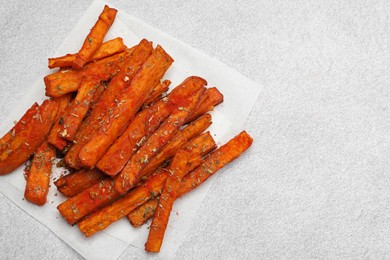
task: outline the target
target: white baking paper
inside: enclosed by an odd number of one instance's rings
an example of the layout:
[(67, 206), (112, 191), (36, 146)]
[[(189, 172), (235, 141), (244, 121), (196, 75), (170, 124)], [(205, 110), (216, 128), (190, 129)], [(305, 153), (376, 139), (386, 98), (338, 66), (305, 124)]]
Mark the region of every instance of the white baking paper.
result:
[[(261, 90), (259, 85), (218, 61), (203, 54), (189, 46), (155, 29), (143, 22), (119, 10), (117, 17), (107, 36), (106, 40), (121, 36), (128, 46), (136, 45), (143, 37), (153, 41), (155, 45), (159, 44), (174, 58), (175, 62), (164, 77), (172, 81), (172, 86), (176, 86), (187, 77), (193, 75), (201, 76), (207, 80), (209, 87), (215, 86), (224, 94), (224, 103), (220, 105), (211, 113), (213, 117), (213, 124), (209, 129), (219, 145), (222, 144), (239, 133), (255, 102)], [(45, 206), (39, 207), (23, 200), (25, 181), (23, 175), (23, 165), (11, 174), (0, 177), (0, 191), (17, 205), (50, 229), (65, 242), (87, 259), (117, 259), (126, 249), (130, 245), (143, 249), (148, 233), (148, 225), (135, 229), (124, 219), (115, 223), (105, 230), (89, 238), (85, 238), (76, 226), (72, 227), (66, 223), (59, 214), (56, 208), (65, 198), (55, 191), (53, 184), (48, 196), (48, 202)], [(175, 202), (163, 243), (162, 249), (158, 256), (164, 259), (173, 258), (208, 190), (213, 177), (194, 191)], [(98, 0), (93, 2), (81, 19), (53, 56), (58, 56), (78, 51), (90, 29), (94, 24), (104, 5), (103, 1)], [(0, 131), (1, 135), (5, 134), (12, 126), (14, 120), (18, 120), (31, 105), (36, 101), (40, 103), (45, 99), (44, 90), (43, 76), (52, 72), (48, 70), (42, 73), (21, 102), (19, 107), (6, 119)], [(54, 178), (60, 174), (63, 169), (55, 169)]]

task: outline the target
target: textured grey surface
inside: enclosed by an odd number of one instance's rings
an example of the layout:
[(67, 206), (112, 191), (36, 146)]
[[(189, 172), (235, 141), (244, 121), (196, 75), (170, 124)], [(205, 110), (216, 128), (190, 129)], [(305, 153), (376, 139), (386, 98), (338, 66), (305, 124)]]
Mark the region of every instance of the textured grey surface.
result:
[[(242, 158), (219, 173), (177, 255), (177, 259), (240, 259), (244, 258), (283, 259), (317, 258), (322, 259), (390, 259), (390, 119), (389, 115), (390, 87), (390, 1), (245, 1), (190, 1), (112, 1), (117, 7), (234, 68), (240, 72), (265, 86), (244, 128), (254, 136), (255, 144)], [(69, 1), (2, 1), (0, 5), (1, 42), (0, 47), (0, 123), (17, 104), (21, 96), (46, 66), (46, 58), (51, 56), (89, 6), (89, 2)], [(0, 259), (76, 259), (81, 257), (47, 229), (0, 194)], [(138, 259), (146, 256), (142, 251), (130, 246), (121, 259)]]

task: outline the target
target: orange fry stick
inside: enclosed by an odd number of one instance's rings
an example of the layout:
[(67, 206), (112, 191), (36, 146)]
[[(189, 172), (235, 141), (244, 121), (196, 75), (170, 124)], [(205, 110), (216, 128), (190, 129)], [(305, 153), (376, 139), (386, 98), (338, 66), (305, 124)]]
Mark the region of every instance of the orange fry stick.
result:
[[(76, 169), (82, 168), (78, 159), (78, 155), (83, 146), (90, 140), (93, 133), (103, 124), (103, 120), (106, 113), (111, 113), (118, 104), (121, 95), (128, 86), (123, 80), (122, 76), (119, 74), (112, 79), (107, 88), (102, 94), (99, 100), (92, 110), (90, 114), (82, 124), (75, 139), (76, 143), (69, 150), (65, 158), (66, 163), (70, 166)], [(153, 50), (152, 44), (146, 40), (142, 40), (134, 49), (131, 55), (125, 63), (125, 64), (130, 63), (131, 64), (125, 67), (129, 69), (134, 68), (127, 75), (129, 82)]]
[(8, 147), (9, 147), (11, 141), (20, 131), (26, 127), (27, 122), (29, 122), (33, 116), (37, 113), (38, 109), (38, 104), (34, 103), (26, 112), (19, 121), (15, 124), (13, 128), (3, 136), (0, 140), (0, 155)]
[(84, 78), (83, 82), (80, 87), (78, 91), (77, 95), (73, 101), (67, 109), (65, 113), (62, 117), (62, 123), (60, 126), (59, 133), (60, 137), (69, 141), (73, 141), (75, 137), (76, 133), (80, 126), (88, 111), (91, 107), (93, 103), (97, 101), (101, 94), (104, 90), (104, 85), (97, 81), (93, 79), (88, 78)]
[(86, 63), (90, 61), (95, 53), (101, 45), (106, 34), (109, 29), (114, 21), (116, 16), (117, 10), (110, 7), (106, 5), (105, 6), (97, 21), (86, 38), (73, 63), (73, 67), (78, 69), (83, 67)]
[[(127, 48), (125, 44), (123, 43), (123, 39), (119, 37), (118, 37), (103, 43), (101, 45), (97, 50), (91, 59), (91, 61), (93, 61), (101, 59), (123, 51)], [(58, 67), (64, 68), (65, 67), (71, 67), (75, 59), (77, 54), (67, 54), (67, 55), (59, 57), (53, 58), (49, 58), (48, 61), (48, 67), (51, 69)]]
[(165, 94), (167, 94), (164, 92), (168, 91), (171, 81), (169, 80), (164, 80), (164, 81), (158, 84), (157, 85), (152, 91), (146, 100), (143, 105), (143, 108), (150, 105), (152, 103), (159, 99)]
[(139, 180), (142, 176), (142, 169), (146, 166), (150, 159), (154, 157), (176, 134), (184, 123), (188, 115), (197, 104), (201, 96), (204, 92), (205, 88), (201, 88), (192, 96), (187, 99), (181, 101), (183, 106), (179, 106), (177, 111), (173, 112), (168, 118), (146, 142), (132, 157), (120, 174), (115, 177), (115, 188), (119, 193), (123, 194), (133, 187)]
[(55, 147), (60, 150), (63, 150), (67, 144), (67, 141), (60, 137), (59, 133), (60, 133), (61, 126), (63, 122), (62, 118), (66, 112), (66, 108), (71, 105), (71, 102), (72, 94), (68, 93), (68, 94), (62, 96), (54, 99), (58, 104), (59, 102), (59, 107), (57, 115), (52, 128), (47, 138), (49, 143)]
[[(189, 152), (184, 150), (179, 150), (173, 158), (170, 169), (170, 173), (167, 178), (164, 187), (160, 196), (159, 204), (155, 212), (152, 223), (149, 230), (149, 235), (147, 241), (145, 245), (145, 250), (149, 252), (159, 252), (161, 247), (165, 232), (168, 222), (170, 214), (173, 204), (177, 197), (177, 193), (180, 186), (181, 180), (184, 176), (189, 170), (190, 166), (189, 162), (193, 159), (193, 155)], [(195, 160), (200, 161), (202, 157), (198, 156)]]
[(120, 197), (120, 194), (115, 191), (112, 179), (105, 179), (85, 190), (73, 197), (67, 200), (60, 204), (57, 208), (62, 216), (72, 225), (87, 215), (100, 207), (102, 207)]
[[(213, 152), (204, 160), (204, 163), (193, 171), (183, 177), (178, 193), (179, 198), (199, 186), (221, 168), (235, 159), (251, 146), (253, 139), (244, 131), (232, 139), (230, 141)], [(131, 223), (136, 223), (136, 227), (145, 223), (154, 213), (156, 201), (148, 204), (150, 207), (139, 207), (127, 216)]]
[(142, 171), (142, 175), (146, 175), (152, 172), (164, 162), (174, 156), (175, 153), (191, 139), (195, 136), (201, 134), (205, 130), (212, 124), (211, 119), (211, 114), (206, 114), (190, 124), (185, 128), (177, 133), (173, 139), (153, 158), (149, 162)]
[[(174, 60), (159, 46), (158, 46), (148, 58), (131, 81), (130, 87), (126, 90), (120, 98), (120, 101), (112, 112), (106, 115), (100, 127), (95, 134), (92, 135), (90, 141), (81, 148), (78, 157), (82, 165), (90, 168), (94, 167), (98, 160), (102, 157), (109, 147), (115, 140), (125, 129), (128, 123), (134, 116), (141, 106), (145, 101), (153, 89), (161, 79)], [(122, 78), (124, 84), (128, 82), (130, 83), (130, 79), (124, 75)]]
[(72, 197), (98, 183), (102, 180), (108, 177), (103, 173), (97, 169), (87, 170), (89, 169), (83, 169), (78, 171), (62, 177), (55, 181), (54, 183), (58, 190), (63, 194), (68, 197)]
[(185, 81), (175, 88), (174, 88), (166, 100), (161, 100), (137, 114), (135, 118), (130, 123), (122, 135), (115, 141), (97, 164), (96, 166), (108, 175), (113, 176), (120, 172), (132, 155), (149, 137), (157, 128), (170, 114), (175, 100), (181, 100), (187, 97), (187, 98), (200, 88), (204, 86), (205, 82), (202, 78), (196, 77), (188, 77)]
[(155, 197), (157, 198), (153, 198), (129, 213), (127, 217), (130, 222), (134, 227), (138, 227), (144, 224), (149, 218), (153, 217), (156, 208), (157, 208), (159, 201), (159, 197)]
[(44, 205), (46, 202), (49, 189), (50, 178), (52, 166), (52, 161), (55, 156), (55, 149), (52, 147), (45, 141), (36, 151), (33, 157), (28, 175), (24, 197), (29, 201), (37, 205)]
[(191, 122), (200, 116), (208, 112), (208, 111), (212, 111), (214, 107), (223, 102), (223, 95), (219, 92), (217, 88), (213, 87), (208, 89), (207, 90), (201, 101), (199, 102), (199, 106), (193, 111), (189, 117), (188, 116), (187, 122)]
[(62, 70), (48, 75), (44, 77), (45, 88), (47, 96), (56, 97), (62, 96), (67, 93), (77, 91), (80, 86), (83, 77), (93, 77), (102, 81), (107, 81), (113, 77), (119, 71), (125, 60), (129, 58), (132, 54), (133, 48), (132, 48), (125, 51), (97, 61), (89, 64), (79, 70), (75, 70), (71, 69), (67, 70)]
[(50, 100), (46, 100), (37, 108), (37, 113), (32, 116), (31, 120), (26, 123), (25, 128), (20, 131), (11, 141), (5, 151), (0, 154), (0, 175), (8, 173), (14, 170), (26, 161), (43, 142), (49, 132), (57, 113), (58, 107), (58, 103)]

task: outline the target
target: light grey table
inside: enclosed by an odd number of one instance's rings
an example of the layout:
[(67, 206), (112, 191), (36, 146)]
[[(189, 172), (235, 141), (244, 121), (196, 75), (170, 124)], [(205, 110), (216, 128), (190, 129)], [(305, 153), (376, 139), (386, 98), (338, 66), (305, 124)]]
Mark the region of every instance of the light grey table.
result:
[[(390, 1), (229, 1), (112, 1), (117, 7), (234, 68), (243, 74), (264, 85), (264, 89), (244, 127), (255, 139), (254, 146), (224, 174), (218, 175), (177, 254), (177, 259), (305, 259), (309, 258), (330, 259), (390, 259)], [(0, 47), (0, 123), (18, 104), (20, 98), (45, 67), (47, 57), (51, 56), (89, 6), (89, 2), (71, 1), (2, 1), (0, 5), (1, 42)], [(81, 257), (52, 233), (0, 194), (0, 259), (68, 259)], [(121, 259), (138, 259), (144, 257), (144, 252), (130, 246)]]

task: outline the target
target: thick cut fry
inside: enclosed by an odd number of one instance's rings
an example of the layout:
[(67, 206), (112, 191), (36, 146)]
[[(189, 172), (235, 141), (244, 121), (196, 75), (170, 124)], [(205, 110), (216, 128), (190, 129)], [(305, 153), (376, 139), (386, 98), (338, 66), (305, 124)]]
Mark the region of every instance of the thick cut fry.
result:
[(72, 101), (71, 102), (72, 94), (68, 93), (68, 94), (62, 96), (54, 99), (54, 101), (58, 103), (59, 107), (57, 115), (52, 128), (47, 138), (49, 143), (55, 147), (60, 150), (63, 150), (67, 144), (67, 141), (60, 137), (60, 135), (59, 135), (63, 122), (62, 118), (66, 112), (68, 106), (70, 106)]
[(12, 140), (20, 131), (26, 127), (26, 125), (31, 119), (38, 111), (38, 104), (34, 103), (26, 112), (19, 121), (15, 124), (13, 128), (3, 136), (0, 140), (0, 154), (6, 150), (9, 146)]
[[(76, 142), (69, 150), (65, 158), (66, 163), (70, 166), (76, 169), (82, 168), (78, 159), (78, 155), (83, 146), (91, 139), (92, 135), (102, 123), (105, 115), (114, 109), (118, 104), (120, 97), (128, 86), (123, 80), (123, 77), (119, 75), (113, 78), (107, 88), (102, 94), (99, 100), (92, 110), (90, 114), (82, 124), (76, 136)], [(133, 68), (133, 71), (127, 75), (129, 82), (153, 50), (152, 44), (146, 40), (142, 40), (134, 49), (125, 64), (131, 63), (127, 68)]]
[(173, 139), (153, 158), (149, 162), (142, 171), (142, 175), (146, 175), (152, 172), (164, 162), (174, 156), (175, 153), (181, 148), (191, 139), (195, 136), (200, 134), (208, 128), (212, 124), (211, 119), (211, 114), (206, 114), (195, 121), (191, 123), (185, 128), (177, 133)]
[(114, 143), (103, 156), (96, 166), (108, 175), (113, 176), (120, 172), (132, 155), (149, 137), (157, 128), (169, 115), (172, 111), (173, 103), (177, 100), (181, 100), (187, 98), (202, 87), (204, 86), (205, 82), (204, 80), (198, 77), (190, 77), (181, 84), (172, 90), (171, 94), (164, 100), (159, 101), (150, 107), (145, 109), (136, 115), (136, 116), (130, 123), (124, 132)]
[[(125, 44), (123, 43), (123, 39), (119, 37), (114, 39), (113, 39), (103, 43), (101, 45), (97, 50), (91, 59), (91, 61), (93, 61), (101, 59), (123, 51), (127, 48)], [(53, 58), (49, 58), (48, 61), (48, 67), (51, 69), (58, 67), (62, 68), (67, 67), (71, 67), (75, 59), (77, 54), (67, 54), (67, 55), (59, 57)]]
[(35, 204), (40, 205), (44, 205), (46, 202), (46, 200), (49, 189), (50, 178), (52, 165), (52, 161), (55, 156), (55, 148), (51, 147), (46, 141), (38, 148), (33, 157), (28, 175), (26, 187), (24, 197), (29, 201)]
[(168, 175), (167, 171), (161, 170), (159, 173), (152, 177), (146, 182), (142, 185), (136, 188), (127, 194), (127, 195), (113, 203), (93, 213), (78, 223), (80, 229), (87, 237), (92, 235), (97, 232), (107, 227), (114, 222), (130, 213), (131, 211), (151, 198), (152, 198), (153, 194), (158, 194), (162, 188), (166, 179)]
[[(192, 154), (187, 151), (183, 150), (179, 150), (174, 157), (171, 164), (171, 170), (169, 175), (166, 180), (165, 184), (160, 197), (159, 204), (155, 212), (152, 223), (149, 230), (149, 235), (147, 241), (145, 245), (145, 250), (149, 252), (159, 252), (161, 247), (165, 232), (168, 222), (170, 214), (173, 204), (177, 197), (177, 193), (180, 186), (181, 180), (184, 176), (189, 170), (190, 166), (189, 162), (194, 159), (193, 156)], [(195, 160), (200, 161), (202, 157), (198, 156)]]
[[(120, 101), (117, 105), (112, 114), (107, 114), (102, 124), (95, 134), (92, 135), (91, 139), (81, 150), (78, 157), (82, 165), (90, 168), (94, 167), (98, 160), (102, 157), (109, 147), (115, 140), (125, 129), (128, 123), (134, 116), (141, 106), (145, 101), (153, 89), (161, 79), (174, 60), (159, 46), (153, 52), (148, 58), (134, 77), (129, 87), (120, 98)], [(131, 80), (125, 76), (122, 79), (124, 83)]]
[[(204, 160), (204, 163), (189, 174), (183, 177), (178, 194), (179, 197), (184, 195), (199, 186), (221, 168), (238, 157), (251, 146), (253, 139), (244, 131), (232, 139), (230, 141), (213, 152)], [(139, 226), (145, 223), (154, 213), (156, 202), (150, 202), (148, 208), (144, 207), (139, 207), (127, 216), (131, 223), (135, 223)]]
[(99, 80), (98, 83), (96, 80), (88, 78), (84, 78), (83, 82), (74, 100), (66, 110), (65, 115), (62, 116), (62, 123), (60, 126), (59, 133), (60, 137), (69, 141), (73, 141), (75, 137), (76, 133), (88, 111), (91, 107), (93, 103), (97, 101), (101, 94), (104, 90), (104, 84), (101, 84)]
[(223, 102), (223, 95), (219, 92), (217, 88), (213, 87), (214, 88), (207, 89), (207, 90), (201, 101), (199, 102), (199, 106), (193, 111), (187, 120), (187, 122), (191, 122), (200, 116), (201, 116), (209, 111), (212, 111), (214, 107)]
[(97, 61), (89, 64), (79, 70), (75, 70), (71, 69), (67, 70), (62, 70), (48, 75), (44, 77), (45, 88), (47, 96), (56, 97), (62, 96), (67, 93), (77, 91), (80, 86), (83, 77), (92, 77), (96, 79), (100, 79), (102, 81), (107, 81), (116, 75), (120, 68), (123, 64), (131, 55), (134, 49), (132, 48), (125, 51)]
[(90, 61), (95, 53), (101, 45), (106, 34), (109, 29), (114, 21), (116, 16), (117, 10), (109, 7), (110, 6), (105, 5), (104, 9), (100, 15), (98, 20), (92, 28), (90, 32), (86, 38), (83, 45), (77, 54), (75, 59), (73, 63), (73, 67), (78, 69), (83, 67), (86, 63)]
[(60, 204), (57, 208), (62, 216), (67, 220), (67, 222), (73, 225), (87, 215), (100, 207), (102, 207), (120, 197), (120, 194), (114, 190), (113, 180), (109, 179), (105, 179), (98, 183), (85, 190), (73, 197)]
[(8, 173), (14, 170), (26, 161), (42, 143), (45, 139), (51, 128), (58, 110), (58, 103), (50, 100), (45, 100), (38, 108), (37, 112), (25, 126), (12, 140), (6, 149), (0, 156), (0, 175)]
[(150, 159), (154, 157), (176, 134), (184, 123), (187, 117), (192, 110), (197, 105), (200, 98), (204, 92), (206, 88), (201, 88), (192, 96), (185, 100), (186, 99), (181, 100), (183, 106), (179, 106), (177, 111), (172, 114), (131, 158), (128, 163), (119, 175), (116, 176), (115, 181), (115, 188), (119, 193), (123, 194), (133, 187), (139, 180), (142, 176), (142, 169), (146, 166)]
[(152, 103), (156, 101), (165, 95), (168, 90), (171, 83), (171, 81), (169, 80), (165, 80), (162, 82), (157, 84), (157, 85), (152, 91), (146, 100), (143, 105), (143, 109), (144, 108), (148, 106)]
[(157, 208), (159, 201), (159, 197), (152, 199), (137, 208), (130, 213), (127, 217), (130, 222), (134, 227), (138, 227), (144, 224), (149, 218), (153, 217), (156, 208)]
[(78, 194), (88, 188), (94, 185), (107, 178), (107, 176), (103, 173), (97, 169), (87, 170), (89, 169), (84, 169), (77, 171), (62, 177), (55, 181), (54, 183), (58, 190), (58, 191), (68, 197), (72, 197)]

